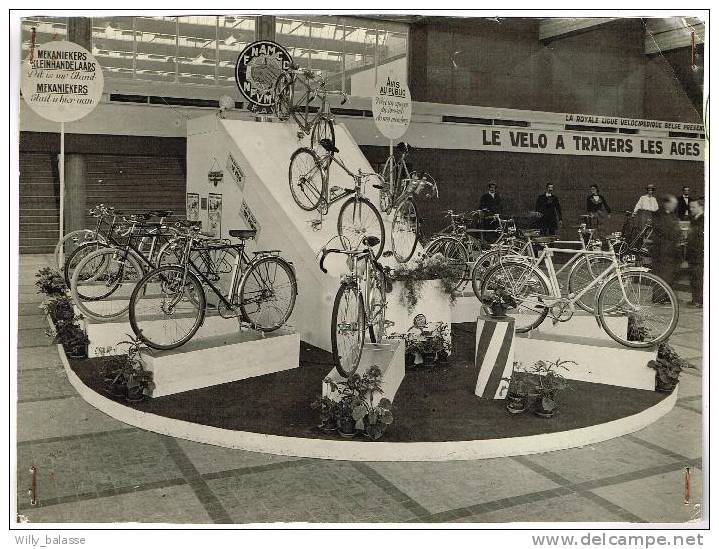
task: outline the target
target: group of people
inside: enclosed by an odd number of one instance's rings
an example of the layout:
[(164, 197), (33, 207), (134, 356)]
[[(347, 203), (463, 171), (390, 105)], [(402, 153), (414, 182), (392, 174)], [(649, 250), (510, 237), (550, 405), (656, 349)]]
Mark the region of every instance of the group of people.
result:
[[(664, 195), (659, 202), (655, 196), (656, 188), (652, 183), (646, 187), (646, 193), (640, 197), (633, 211), (638, 225), (642, 228), (648, 220), (653, 220), (652, 245), (651, 253), (652, 261), (652, 270), (672, 286), (683, 261), (680, 245), (682, 241), (680, 221), (689, 221), (689, 228), (686, 241), (685, 259), (688, 263), (692, 298), (688, 304), (702, 308), (703, 300), (704, 241), (704, 198), (691, 197), (689, 186), (683, 187), (681, 197), (670, 194)], [(543, 235), (555, 235), (562, 224), (562, 211), (559, 199), (554, 193), (554, 185), (548, 182), (544, 192), (537, 197), (535, 207), (538, 217), (538, 227)], [(611, 209), (597, 185), (591, 185), (589, 194), (586, 199), (586, 211), (593, 221), (593, 225), (599, 236), (603, 236), (602, 226), (605, 219), (611, 215)], [(491, 215), (503, 213), (503, 201), (497, 190), (496, 182), (490, 181), (487, 192), (481, 196), (479, 208)]]

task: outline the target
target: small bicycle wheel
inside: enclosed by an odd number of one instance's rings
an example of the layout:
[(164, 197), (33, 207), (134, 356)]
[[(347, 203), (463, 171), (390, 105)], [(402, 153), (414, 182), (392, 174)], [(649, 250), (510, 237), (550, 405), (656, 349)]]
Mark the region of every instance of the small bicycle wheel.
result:
[(97, 240), (103, 240), (103, 238), (94, 231), (89, 229), (82, 229), (68, 233), (56, 244), (53, 255), (54, 263), (59, 270), (63, 271), (65, 261), (80, 245)]
[[(583, 256), (575, 262), (570, 271), (568, 279), (568, 290), (570, 294), (576, 295), (590, 285), (601, 274), (608, 268), (612, 266), (613, 262), (610, 257), (598, 256)], [(594, 306), (596, 297), (601, 285), (596, 285), (589, 289), (575, 302), (580, 308), (589, 313), (594, 313)]]
[(284, 324), (290, 316), (294, 308), (297, 292), (297, 282), (291, 266), (284, 259), (274, 256), (264, 256), (252, 262), (241, 280), (238, 293), (240, 309), (244, 318), (256, 329), (265, 332), (275, 331)]
[(143, 270), (139, 260), (130, 253), (126, 253), (122, 250), (111, 248), (104, 248), (87, 255), (75, 269), (70, 287), (76, 307), (86, 316), (95, 320), (102, 321), (120, 316), (128, 310), (131, 293), (135, 285), (143, 277)]
[(304, 147), (296, 150), (291, 156), (289, 170), (289, 183), (292, 196), (299, 207), (307, 211), (315, 210), (319, 205), (324, 195), (325, 175), (319, 157), (313, 150)]
[(536, 268), (525, 262), (509, 260), (501, 260), (499, 263), (489, 269), (483, 279), (481, 289), (481, 299), (483, 303), (493, 298), (495, 292), (500, 290), (509, 294), (515, 303), (507, 308), (507, 314), (515, 319), (515, 331), (520, 333), (529, 331), (539, 326), (544, 320), (548, 313), (548, 309), (542, 300), (542, 296), (548, 296), (548, 287), (543, 274)]
[(281, 121), (285, 121), (290, 117), (294, 93), (293, 94), (292, 77), (288, 73), (284, 72), (277, 77), (273, 89), (273, 95), (274, 99), (273, 108), (274, 115)]
[(375, 246), (371, 248), (374, 259), (380, 259), (385, 243), (385, 229), (383, 220), (377, 208), (366, 198), (359, 198), (355, 197), (350, 198), (341, 205), (337, 222), (337, 232), (345, 249), (358, 249), (364, 246), (363, 241), (364, 237), (375, 236), (381, 241)]
[(311, 135), (311, 145), (312, 149), (316, 149), (319, 147), (322, 153), (327, 152), (330, 154), (334, 154), (333, 152), (327, 151), (318, 144), (322, 139), (326, 139), (330, 140), (332, 145), (335, 146), (335, 134), (333, 122), (330, 118), (319, 117), (312, 126)]
[(74, 272), (81, 261), (88, 255), (100, 249), (107, 247), (107, 244), (99, 241), (90, 241), (79, 245), (70, 255), (66, 256), (65, 263), (63, 269), (63, 275), (67, 286), (70, 287)]
[(332, 315), (331, 336), (333, 359), (336, 369), (343, 377), (348, 378), (357, 370), (361, 358), (365, 337), (365, 313), (362, 298), (356, 285), (348, 283), (342, 283), (335, 297)]
[(410, 197), (401, 202), (394, 214), (391, 229), (391, 241), (392, 251), (397, 262), (401, 263), (405, 263), (411, 259), (416, 249), (418, 240), (419, 224), (415, 202)]
[(428, 257), (439, 254), (445, 257), (452, 266), (456, 269), (457, 275), (457, 281), (452, 290), (457, 291), (466, 283), (468, 276), (468, 268), (469, 254), (465, 246), (459, 239), (449, 236), (442, 236), (434, 239), (425, 247), (425, 255)]
[[(673, 290), (663, 279), (652, 273), (637, 270), (624, 272), (609, 279), (600, 289), (597, 302), (600, 322), (605, 332), (617, 342), (627, 347), (640, 348), (652, 347), (668, 339), (676, 327), (679, 315), (678, 300)], [(641, 333), (640, 338), (629, 338), (630, 330)], [(627, 318), (627, 323), (616, 319)]]
[(504, 251), (499, 248), (488, 251), (479, 257), (473, 264), (470, 276), (472, 284), (473, 291), (477, 299), (481, 301), (481, 288), (483, 279), (490, 268), (497, 264), (502, 256), (503, 252)]
[(129, 314), (130, 324), (135, 335), (148, 346), (160, 350), (167, 350), (177, 348), (188, 342), (195, 334), (202, 324), (205, 314), (205, 295), (201, 284), (195, 275), (189, 271), (185, 274), (183, 266), (165, 266), (151, 271), (145, 275), (135, 287), (130, 299)]
[(375, 270), (372, 274), (369, 285), (367, 300), (368, 304), (367, 317), (366, 321), (370, 337), (371, 342), (376, 343), (381, 343), (385, 335), (386, 305), (386, 287), (383, 273), (379, 271)]

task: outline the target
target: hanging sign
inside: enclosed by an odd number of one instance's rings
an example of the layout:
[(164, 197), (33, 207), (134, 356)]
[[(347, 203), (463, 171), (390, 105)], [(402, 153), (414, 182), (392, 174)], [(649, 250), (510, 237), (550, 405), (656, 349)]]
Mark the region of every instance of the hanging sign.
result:
[(286, 49), (279, 44), (268, 40), (260, 40), (247, 45), (238, 56), (235, 69), (235, 78), (238, 89), (253, 108), (268, 109), (274, 104), (273, 88), (276, 81), (281, 72), (289, 69), (292, 63), (292, 58)]
[(381, 77), (378, 81), (372, 103), (372, 110), (375, 123), (379, 131), (387, 138), (393, 140), (401, 138), (405, 133), (410, 124), (412, 107), (410, 91), (405, 81), (390, 75)]
[(57, 122), (70, 122), (78, 120), (89, 114), (99, 103), (104, 87), (104, 79), (101, 66), (90, 52), (78, 44), (66, 41), (54, 41), (33, 48), (22, 66), (21, 89), (24, 100), (32, 110), (43, 118)]

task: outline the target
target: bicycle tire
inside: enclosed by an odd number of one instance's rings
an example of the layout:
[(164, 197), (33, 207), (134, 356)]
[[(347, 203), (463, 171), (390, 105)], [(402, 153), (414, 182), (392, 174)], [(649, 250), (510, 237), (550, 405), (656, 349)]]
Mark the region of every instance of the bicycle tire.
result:
[(428, 258), (437, 253), (442, 254), (446, 259), (454, 259), (459, 273), (458, 281), (453, 288), (453, 291), (457, 291), (466, 284), (468, 276), (468, 271), (469, 253), (466, 247), (457, 237), (448, 236), (440, 236), (433, 239), (429, 242), (425, 248), (425, 254)]
[(97, 241), (91, 241), (78, 246), (66, 259), (63, 269), (63, 276), (68, 289), (71, 285), (74, 271), (84, 257), (93, 252), (108, 247), (107, 244)]
[[(628, 338), (628, 333), (623, 337), (616, 334), (606, 318), (618, 316), (611, 313), (617, 310), (616, 303), (609, 307), (604, 308), (604, 301), (607, 297), (607, 293), (611, 290), (611, 284), (619, 280), (619, 275), (615, 275), (610, 278), (604, 283), (597, 296), (598, 316), (601, 325), (605, 332), (613, 339), (624, 346), (632, 348), (647, 348), (654, 347), (668, 339), (674, 331), (678, 322), (679, 314), (678, 300), (672, 288), (660, 277), (655, 274), (642, 270), (627, 270), (620, 275), (623, 277), (628, 277), (639, 276), (655, 282), (663, 289), (670, 298), (672, 309), (672, 318), (664, 332), (648, 341), (630, 341)], [(651, 301), (655, 300), (654, 294)]]
[[(159, 343), (154, 335), (148, 336), (146, 329), (139, 324), (146, 320), (138, 310), (139, 300), (150, 294), (146, 288), (154, 278), (164, 274), (163, 278), (170, 280), (170, 273), (175, 273), (176, 276), (184, 276), (184, 267), (175, 265), (170, 265), (150, 270), (136, 285), (130, 298), (129, 311), (129, 319), (131, 327), (136, 337), (142, 341), (149, 347), (159, 350), (169, 350), (177, 348), (185, 344), (192, 339), (204, 321), (206, 310), (205, 294), (201, 282), (191, 271), (187, 272), (186, 284), (190, 282), (194, 288), (195, 297), (190, 296), (189, 301), (196, 305), (198, 312), (193, 324), (180, 339), (171, 343)], [(162, 319), (147, 319), (148, 322), (161, 322)], [(169, 314), (162, 309), (165, 315)]]
[[(549, 285), (544, 274), (539, 269), (528, 263), (514, 260), (504, 260), (489, 269), (482, 281), (481, 300), (483, 303), (485, 296), (489, 297), (490, 286), (494, 276), (502, 269), (507, 269), (512, 267), (516, 267), (523, 271), (530, 270), (534, 275), (534, 283), (540, 285), (541, 295), (548, 295), (549, 291)], [(549, 310), (545, 305), (535, 320), (527, 325), (520, 325), (519, 328), (515, 317), (515, 332), (520, 333), (524, 333), (532, 330), (538, 327), (544, 321), (548, 314)], [(507, 280), (501, 281), (501, 285), (508, 290), (507, 285)], [(516, 300), (519, 297), (510, 291), (510, 295)]]
[(281, 122), (288, 120), (291, 114), (294, 95), (292, 83), (292, 76), (283, 71), (277, 78), (273, 87), (273, 112)]
[(502, 253), (498, 248), (487, 252), (477, 258), (472, 267), (470, 278), (472, 282), (472, 286), (473, 292), (479, 301), (481, 301), (481, 286), (484, 277), (490, 268), (497, 264), (501, 257)]
[[(57, 269), (62, 271), (64, 268), (64, 261), (61, 261), (60, 253), (64, 256), (62, 259), (66, 259), (79, 245), (95, 240), (104, 241), (104, 238), (100, 235), (96, 235), (95, 231), (88, 229), (80, 229), (69, 233), (59, 240), (54, 249), (53, 256), (53, 260)], [(64, 249), (68, 241), (74, 241), (78, 245), (71, 252), (66, 252)]]
[[(297, 293), (297, 281), (291, 265), (284, 259), (274, 256), (264, 256), (251, 262), (240, 282), (238, 293), (241, 313), (244, 319), (251, 323), (254, 329), (264, 332), (271, 332), (280, 328), (290, 317), (294, 309)], [(255, 315), (254, 311), (250, 311), (248, 305), (250, 301), (246, 293), (249, 284), (253, 281), (267, 281), (270, 276), (270, 264), (275, 264), (275, 271), (272, 276), (273, 294), (276, 290), (273, 285), (277, 279), (277, 268), (282, 269), (288, 278), (290, 293), (289, 302), (281, 316), (280, 320), (268, 325), (258, 323), (252, 319)], [(266, 278), (261, 272), (265, 269)]]
[[(347, 199), (342, 205), (339, 212), (337, 220), (337, 233), (344, 248), (347, 249), (357, 249), (362, 246), (362, 238), (369, 236), (375, 236), (381, 240), (376, 246), (372, 247), (372, 254), (376, 260), (380, 258), (385, 245), (385, 229), (382, 217), (376, 206), (367, 199), (363, 197), (358, 197), (354, 196)], [(376, 223), (376, 227), (372, 227), (380, 234), (368, 234), (366, 228), (360, 228), (355, 222), (359, 216), (361, 224), (363, 219), (371, 219)], [(348, 227), (357, 227), (353, 230), (354, 238), (351, 238), (348, 234)], [(371, 215), (363, 217), (362, 213), (366, 206)], [(346, 215), (352, 216), (345, 220)]]
[[(314, 149), (318, 146), (320, 140), (325, 138), (330, 139), (332, 146), (334, 147), (336, 143), (334, 126), (333, 122), (330, 118), (318, 117), (313, 124), (310, 137), (311, 148)], [(317, 129), (323, 124), (325, 133), (317, 133), (321, 131)], [(327, 151), (328, 154), (333, 155), (334, 151)]]
[[(103, 248), (85, 256), (74, 272), (70, 287), (75, 306), (80, 310), (82, 314), (96, 321), (106, 321), (123, 315), (128, 310), (130, 303), (130, 296), (126, 300), (121, 296), (117, 296), (117, 290), (123, 286), (125, 273), (135, 271), (141, 279), (143, 271), (141, 263), (131, 251), (124, 260), (130, 263), (132, 271), (123, 269), (123, 278), (116, 284), (111, 292), (92, 298), (86, 295), (81, 294), (78, 288), (80, 275), (83, 271), (84, 266), (96, 257), (102, 255), (124, 253), (116, 248)], [(101, 313), (89, 307), (89, 303), (102, 303), (107, 301), (109, 310)]]
[[(419, 222), (416, 205), (412, 198), (407, 198), (400, 203), (395, 211), (392, 222), (390, 236), (392, 251), (395, 258), (398, 263), (406, 263), (413, 257), (418, 243)], [(404, 251), (398, 252), (399, 245), (396, 243), (401, 235), (407, 235), (411, 243)]]
[(386, 307), (386, 286), (383, 272), (374, 269), (372, 282), (369, 288), (367, 301), (370, 310), (365, 312), (369, 317), (366, 322), (371, 343), (381, 343), (384, 338), (385, 333)]
[[(365, 338), (365, 313), (362, 297), (355, 283), (342, 283), (339, 288), (334, 301), (331, 323), (331, 340), (332, 346), (333, 362), (339, 374), (346, 378), (348, 378), (356, 372), (360, 362)], [(357, 305), (357, 314), (356, 318), (357, 326), (357, 337), (358, 339), (354, 355), (350, 357), (347, 363), (343, 364), (340, 351), (345, 352), (339, 348), (338, 333), (338, 321), (339, 313), (343, 298), (345, 294), (351, 295)]]
[[(322, 167), (319, 156), (311, 149), (302, 146), (291, 155), (289, 169), (289, 185), (295, 203), (302, 209), (306, 211), (312, 211), (318, 208), (324, 197), (327, 183), (327, 177)], [(294, 182), (293, 173), (298, 181)], [(320, 182), (316, 181), (319, 176)], [(307, 179), (308, 174), (311, 178)]]
[(380, 210), (384, 213), (389, 213), (393, 205), (393, 198), (390, 186), (392, 181), (394, 183), (394, 173), (395, 169), (394, 156), (390, 155), (384, 164), (382, 172), (383, 184), (379, 192), (380, 196), (379, 198)]
[[(569, 293), (575, 295), (586, 288), (588, 282), (582, 282), (580, 277), (581, 269), (586, 268), (590, 277), (594, 279), (613, 263), (610, 257), (597, 256), (593, 257), (584, 256), (577, 259), (572, 266), (569, 273), (567, 287)], [(574, 302), (585, 312), (595, 314), (594, 306), (598, 292), (601, 286), (598, 286), (584, 294), (581, 298)], [(592, 269), (592, 263), (600, 263), (605, 261), (607, 266)]]

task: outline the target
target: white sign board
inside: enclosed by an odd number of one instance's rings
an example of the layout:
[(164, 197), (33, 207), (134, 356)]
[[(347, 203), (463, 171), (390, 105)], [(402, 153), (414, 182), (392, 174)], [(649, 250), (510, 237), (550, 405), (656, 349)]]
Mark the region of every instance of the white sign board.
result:
[(91, 112), (99, 102), (104, 88), (104, 79), (101, 67), (93, 55), (80, 45), (66, 41), (54, 41), (35, 47), (22, 65), (21, 84), (22, 95), (29, 107), (43, 118), (57, 122), (71, 122), (81, 119)]
[(383, 135), (389, 139), (394, 140), (401, 138), (405, 133), (410, 123), (412, 107), (410, 91), (404, 80), (390, 76), (382, 76), (376, 87), (372, 103), (372, 110), (376, 126)]

